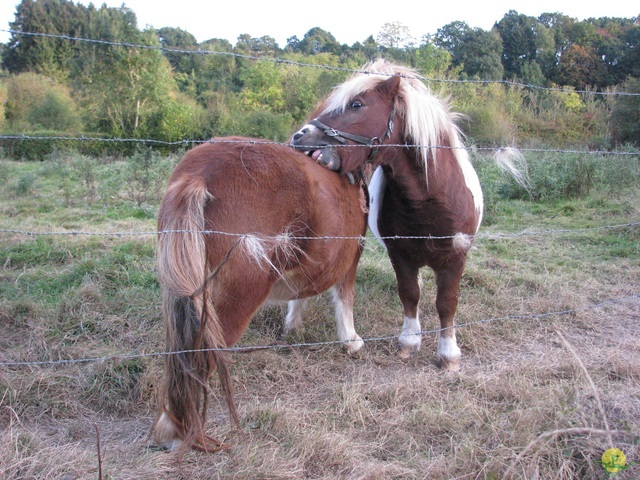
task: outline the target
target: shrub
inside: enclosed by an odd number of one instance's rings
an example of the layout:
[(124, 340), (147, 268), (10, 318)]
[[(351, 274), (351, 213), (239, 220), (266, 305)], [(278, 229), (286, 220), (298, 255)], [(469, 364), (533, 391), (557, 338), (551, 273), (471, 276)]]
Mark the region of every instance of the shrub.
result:
[(496, 105), (489, 104), (485, 105), (468, 107), (464, 113), (468, 116), (469, 120), (463, 124), (463, 130), (466, 136), (479, 144), (497, 146), (511, 144), (515, 138), (516, 130), (505, 112), (501, 111)]
[[(640, 147), (640, 96), (637, 95), (633, 96), (623, 95), (618, 97), (614, 100), (611, 118), (612, 137), (614, 144), (619, 145), (630, 143)], [(640, 94), (640, 79), (635, 78), (631, 78), (623, 84), (623, 90), (628, 93)]]
[(124, 174), (125, 196), (139, 207), (151, 203), (159, 203), (167, 181), (175, 165), (176, 161), (174, 156), (166, 157), (161, 157), (159, 153), (148, 147), (139, 147), (133, 156), (128, 159)]
[(198, 139), (202, 138), (204, 130), (204, 109), (193, 100), (185, 96), (181, 95), (177, 98), (168, 100), (162, 103), (150, 123), (150, 134), (161, 140), (175, 142), (187, 139)]
[(240, 127), (241, 134), (251, 137), (264, 138), (276, 141), (284, 142), (290, 136), (293, 122), (292, 116), (285, 114), (277, 114), (265, 111), (257, 111), (246, 116)]
[(30, 73), (24, 73), (14, 76), (9, 76), (6, 82), (7, 96), (6, 109), (7, 127), (16, 131), (29, 131), (49, 129), (59, 132), (68, 132), (81, 130), (82, 125), (78, 111), (67, 87), (41, 75)]
[(529, 189), (526, 190), (511, 178), (497, 173), (497, 168), (489, 162), (481, 162), (478, 166), (478, 171), (481, 176), (485, 193), (496, 198), (541, 200), (548, 201), (586, 197), (595, 188), (605, 191), (633, 186), (640, 182), (640, 167), (637, 156), (600, 155), (585, 153), (563, 153), (561, 157), (555, 152), (527, 153), (527, 164), (530, 183)]

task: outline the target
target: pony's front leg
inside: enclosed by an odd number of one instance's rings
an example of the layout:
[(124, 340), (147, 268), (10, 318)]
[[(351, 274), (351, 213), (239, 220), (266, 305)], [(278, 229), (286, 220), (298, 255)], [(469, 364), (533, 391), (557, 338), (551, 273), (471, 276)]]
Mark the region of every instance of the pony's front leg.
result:
[(332, 288), (335, 310), (335, 315), (338, 337), (341, 342), (343, 342), (349, 354), (354, 354), (360, 350), (364, 345), (362, 338), (356, 333), (354, 325), (353, 309), (354, 299), (354, 285), (349, 286), (339, 285)]
[(461, 257), (446, 269), (435, 272), (436, 290), (436, 307), (440, 320), (440, 325), (441, 329), (439, 333), (438, 344), (438, 354), (441, 369), (451, 371), (456, 371), (460, 370), (460, 365), (461, 351), (457, 344), (455, 332), (455, 324), (454, 317), (457, 309), (458, 299), (459, 285), (463, 270), (465, 265), (466, 257)]
[(403, 304), (404, 316), (402, 331), (399, 337), (398, 353), (401, 358), (409, 358), (419, 350), (421, 345), (421, 327), (419, 319), (419, 314), (418, 305), (420, 297), (419, 269), (411, 265), (397, 262), (393, 262), (394, 267), (398, 284), (398, 291), (401, 302)]

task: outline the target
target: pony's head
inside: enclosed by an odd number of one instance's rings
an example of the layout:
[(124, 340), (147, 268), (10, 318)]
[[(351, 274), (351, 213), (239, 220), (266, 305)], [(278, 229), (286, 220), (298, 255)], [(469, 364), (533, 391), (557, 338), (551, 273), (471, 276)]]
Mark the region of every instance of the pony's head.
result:
[(362, 67), (361, 72), (355, 74), (347, 81), (337, 86), (326, 99), (322, 101), (309, 122), (293, 136), (291, 143), (294, 148), (304, 151), (315, 160), (326, 167), (352, 176), (370, 161), (376, 164), (392, 161), (394, 155), (381, 145), (417, 146), (416, 160), (421, 161), (426, 169), (429, 156), (435, 158), (435, 146), (442, 145), (456, 147), (460, 146), (459, 132), (455, 124), (455, 114), (450, 113), (446, 105), (431, 93), (413, 70), (390, 63), (384, 60), (379, 60)]

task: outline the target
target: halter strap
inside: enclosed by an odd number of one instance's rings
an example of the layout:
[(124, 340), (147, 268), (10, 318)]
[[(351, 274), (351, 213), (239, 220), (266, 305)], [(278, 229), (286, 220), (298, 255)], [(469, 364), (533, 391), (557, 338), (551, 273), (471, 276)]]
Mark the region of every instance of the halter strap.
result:
[(392, 106), (387, 124), (387, 128), (382, 137), (367, 137), (338, 130), (323, 123), (316, 118), (308, 123), (322, 130), (324, 134), (336, 140), (340, 143), (344, 145), (350, 140), (362, 145), (371, 147), (371, 152), (365, 164), (371, 162), (377, 152), (377, 148), (385, 139), (390, 138), (394, 128), (394, 119), (396, 111), (396, 97), (394, 97)]
[(397, 97), (394, 97), (392, 106), (387, 124), (387, 128), (382, 137), (367, 137), (338, 130), (323, 123), (316, 118), (310, 121), (309, 124), (321, 129), (325, 135), (334, 139), (344, 145), (350, 140), (362, 145), (369, 146), (371, 149), (368, 157), (364, 164), (355, 171), (344, 172), (342, 173), (348, 177), (349, 183), (354, 184), (363, 177), (363, 167), (372, 162), (382, 142), (388, 138), (390, 138), (394, 128), (394, 119), (396, 111), (396, 105)]
[(377, 140), (377, 136), (372, 138), (341, 131), (328, 126), (317, 119), (310, 120), (309, 124), (314, 126), (322, 130), (324, 134), (336, 140), (342, 144), (346, 144), (347, 140), (351, 140), (359, 144), (370, 146)]

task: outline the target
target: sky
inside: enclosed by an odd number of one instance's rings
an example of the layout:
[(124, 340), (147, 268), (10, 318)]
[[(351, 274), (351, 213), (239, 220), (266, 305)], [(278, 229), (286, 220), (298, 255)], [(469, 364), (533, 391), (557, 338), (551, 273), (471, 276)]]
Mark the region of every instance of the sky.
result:
[[(488, 30), (510, 10), (536, 17), (545, 12), (557, 12), (581, 20), (592, 17), (619, 17), (630, 18), (640, 16), (640, 4), (629, 0), (593, 1), (563, 0), (456, 0), (452, 1), (396, 0), (343, 0), (319, 1), (281, 0), (275, 1), (253, 0), (182, 0), (175, 2), (160, 0), (100, 0), (96, 1), (78, 0), (74, 3), (101, 5), (105, 3), (110, 7), (120, 7), (123, 3), (135, 12), (140, 30), (146, 27), (176, 27), (188, 31), (200, 42), (213, 38), (224, 38), (235, 46), (238, 35), (247, 34), (253, 37), (272, 36), (281, 48), (286, 45), (288, 37), (297, 36), (300, 41), (311, 28), (318, 27), (331, 33), (339, 43), (349, 45), (363, 41), (371, 35), (375, 38), (385, 23), (397, 22), (408, 27), (413, 37), (419, 41), (424, 34), (434, 34), (440, 28), (453, 21), (465, 21), (470, 27)], [(0, 0), (0, 30), (9, 30), (9, 22), (14, 20), (16, 7), (22, 0)], [(6, 43), (11, 35), (5, 31), (0, 31), (0, 43)]]

